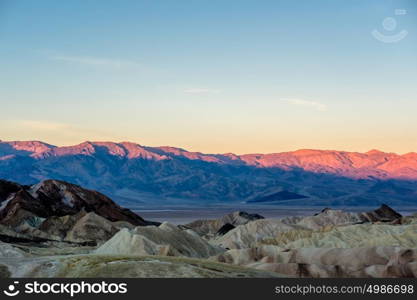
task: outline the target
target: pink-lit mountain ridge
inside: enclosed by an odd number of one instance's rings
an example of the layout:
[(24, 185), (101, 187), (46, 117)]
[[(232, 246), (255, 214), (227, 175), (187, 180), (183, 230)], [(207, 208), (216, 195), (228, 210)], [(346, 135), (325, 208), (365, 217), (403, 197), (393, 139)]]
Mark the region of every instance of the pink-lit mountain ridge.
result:
[[(58, 147), (37, 141), (19, 142), (0, 142), (0, 160), (6, 160), (19, 155), (26, 155), (40, 160), (50, 157), (81, 155), (93, 156), (100, 152), (115, 156), (131, 159), (169, 160), (179, 157), (194, 160), (223, 164), (241, 164), (263, 168), (275, 167), (287, 170), (298, 168), (317, 173), (328, 173), (357, 178), (366, 178), (370, 176), (378, 178), (390, 178), (417, 179), (417, 153), (410, 153), (401, 155), (374, 150), (364, 153), (327, 150), (300, 150), (289, 152), (266, 154), (254, 154), (236, 155), (231, 153), (223, 154), (205, 154), (198, 152), (189, 152), (180, 148), (168, 147), (148, 147), (128, 142), (117, 143), (109, 142), (85, 142), (78, 145), (63, 147)], [(6, 149), (7, 145), (11, 148)]]
[[(25, 183), (30, 183), (49, 178), (65, 180), (109, 193), (124, 198), (134, 198), (140, 200), (144, 194), (157, 198), (171, 197), (183, 199), (201, 199), (215, 201), (250, 201), (266, 197), (280, 201), (304, 201), (328, 201), (343, 204), (356, 204), (361, 201), (365, 203), (379, 201), (384, 194), (390, 200), (416, 204), (417, 153), (410, 153), (402, 155), (374, 150), (364, 153), (327, 150), (301, 150), (280, 153), (235, 155), (231, 153), (223, 154), (207, 154), (170, 147), (148, 147), (128, 142), (117, 143), (109, 142), (85, 142), (74, 146), (58, 147), (37, 141), (26, 142), (0, 142), (0, 177)], [(291, 199), (291, 193), (302, 196)], [(284, 199), (278, 195), (285, 195)]]

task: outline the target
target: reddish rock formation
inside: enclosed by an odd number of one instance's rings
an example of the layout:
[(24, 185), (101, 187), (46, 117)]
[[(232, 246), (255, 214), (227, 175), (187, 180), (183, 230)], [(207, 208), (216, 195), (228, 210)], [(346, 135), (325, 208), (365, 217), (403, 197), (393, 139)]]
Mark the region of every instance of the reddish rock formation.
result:
[(110, 221), (125, 221), (137, 226), (148, 225), (146, 221), (128, 209), (123, 208), (118, 205), (109, 198), (98, 192), (82, 188), (76, 185), (56, 180), (47, 180), (30, 187), (26, 187), (5, 181), (0, 181), (0, 200), (1, 204), (0, 217), (0, 223), (12, 225), (17, 225), (23, 221), (34, 217), (47, 218), (53, 216), (58, 216), (73, 215), (83, 210), (87, 212), (93, 212), (102, 217)]

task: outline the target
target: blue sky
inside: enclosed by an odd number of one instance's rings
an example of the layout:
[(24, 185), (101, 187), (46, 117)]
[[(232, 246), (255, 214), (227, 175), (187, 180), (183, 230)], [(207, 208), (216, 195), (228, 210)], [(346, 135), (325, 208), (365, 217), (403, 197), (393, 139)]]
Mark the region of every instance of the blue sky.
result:
[[(402, 153), (417, 151), (417, 81), (417, 3), (413, 1), (360, 0), (308, 1), (126, 1), (94, 1), (0, 0), (0, 140), (37, 139), (59, 145), (75, 144), (87, 140), (133, 141), (146, 145), (171, 145), (204, 152), (274, 152), (308, 148), (366, 151), (373, 148)], [(394, 43), (387, 43), (377, 39), (370, 33), (376, 29), (384, 36), (393, 36), (406, 29), (408, 35)], [(396, 28), (384, 26), (383, 21), (390, 17), (396, 20)]]

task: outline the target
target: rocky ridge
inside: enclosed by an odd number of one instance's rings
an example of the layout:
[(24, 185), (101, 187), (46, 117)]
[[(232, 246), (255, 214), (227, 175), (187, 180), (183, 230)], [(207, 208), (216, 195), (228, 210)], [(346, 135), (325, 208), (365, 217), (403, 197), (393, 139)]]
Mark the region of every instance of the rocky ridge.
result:
[(189, 201), (225, 202), (280, 203), (299, 205), (366, 205), (375, 206), (387, 200), (389, 205), (409, 205), (414, 203), (417, 194), (414, 188), (417, 177), (417, 153), (401, 155), (374, 150), (364, 153), (324, 150), (300, 150), (282, 153), (237, 155), (228, 153), (224, 154), (207, 154), (171, 147), (150, 147), (128, 142), (115, 143), (111, 142), (85, 142), (75, 146), (58, 147), (37, 141), (21, 142), (0, 142), (0, 177), (30, 185), (49, 178), (75, 183), (104, 193), (123, 203), (157, 202), (166, 203), (171, 199)]
[(214, 220), (200, 220), (184, 225), (162, 224), (146, 221), (129, 210), (124, 209), (102, 194), (60, 181), (48, 181), (30, 187), (0, 180), (0, 277), (223, 277), (417, 277), (417, 215), (403, 216), (387, 205), (365, 212), (349, 212), (327, 208), (312, 216), (275, 219), (265, 219), (261, 215), (236, 212)]

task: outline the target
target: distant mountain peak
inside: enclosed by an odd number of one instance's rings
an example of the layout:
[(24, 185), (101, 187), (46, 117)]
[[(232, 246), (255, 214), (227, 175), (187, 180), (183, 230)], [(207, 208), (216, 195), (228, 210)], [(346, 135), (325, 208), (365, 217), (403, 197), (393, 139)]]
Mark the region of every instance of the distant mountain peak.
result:
[(333, 152), (335, 152), (330, 150), (326, 150), (308, 149), (299, 149), (288, 153), (291, 153), (295, 155), (299, 155), (303, 156), (308, 155), (320, 155), (320, 154)]
[[(237, 155), (232, 153), (220, 154), (206, 154), (169, 146), (151, 147), (130, 142), (88, 141), (76, 145), (58, 147), (37, 141), (15, 142), (0, 142), (0, 178), (31, 184), (46, 179), (54, 179), (71, 182), (126, 199), (140, 199), (144, 197), (158, 201), (162, 199), (192, 199), (200, 201), (212, 200), (219, 201), (244, 201), (265, 198), (282, 203), (287, 202), (310, 201), (330, 199), (340, 204), (350, 200), (347, 195), (361, 199), (373, 199), (390, 194), (390, 199), (408, 201), (416, 199), (415, 184), (417, 180), (417, 153), (401, 155), (373, 150), (365, 153), (329, 150), (301, 149), (291, 152)], [(377, 182), (388, 183), (395, 180), (396, 185), (375, 186)], [(363, 197), (357, 194), (365, 193)]]
[(33, 140), (35, 141), (0, 141), (0, 156), (4, 155), (24, 154), (25, 153), (28, 155), (35, 155), (43, 153), (55, 148), (57, 147), (40, 141)]
[(207, 154), (199, 152), (190, 152), (181, 148), (167, 146), (155, 147), (143, 146), (137, 143), (127, 142), (118, 143), (107, 141), (86, 141), (77, 145), (71, 146), (56, 147), (39, 141), (16, 141), (12, 142), (0, 142), (0, 161), (6, 161), (15, 160), (18, 155), (29, 156), (41, 160), (51, 156), (55, 157), (81, 155), (102, 158), (107, 155), (120, 157), (128, 159), (163, 160), (181, 159), (226, 165), (240, 165), (255, 166), (259, 168), (279, 168), (284, 170), (301, 169), (309, 172), (337, 174), (341, 176), (356, 178), (417, 178), (417, 154), (398, 155), (394, 153), (387, 153), (374, 149), (365, 153), (331, 150), (301, 149), (291, 152), (286, 152), (266, 154), (253, 154), (237, 155), (232, 153), (220, 154)]
[(373, 149), (368, 151), (364, 154), (373, 155), (386, 154), (386, 153), (377, 149)]

